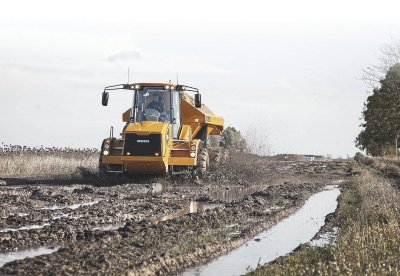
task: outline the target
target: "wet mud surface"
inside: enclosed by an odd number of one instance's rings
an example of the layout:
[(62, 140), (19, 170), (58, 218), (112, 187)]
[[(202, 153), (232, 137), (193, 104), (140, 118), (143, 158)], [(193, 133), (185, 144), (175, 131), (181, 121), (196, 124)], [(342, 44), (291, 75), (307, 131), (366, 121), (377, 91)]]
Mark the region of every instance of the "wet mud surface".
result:
[(86, 184), (62, 183), (48, 181), (44, 184), (25, 184), (20, 181), (14, 185), (8, 181), (6, 185), (0, 186), (0, 258), (6, 254), (18, 256), (18, 252), (33, 252), (45, 248), (55, 248), (44, 255), (13, 261), (11, 257), (0, 269), (0, 274), (71, 274), (104, 272), (142, 274), (148, 273), (167, 274), (182, 272), (187, 267), (203, 263), (238, 246), (264, 229), (272, 226), (298, 209), (310, 195), (322, 190), (326, 185), (335, 184), (349, 175), (349, 163), (342, 161), (318, 161), (312, 162), (290, 161), (274, 161), (268, 158), (234, 153), (225, 165), (212, 172), (200, 182), (195, 183), (189, 178), (132, 180), (125, 184), (105, 183), (99, 184), (91, 180)]

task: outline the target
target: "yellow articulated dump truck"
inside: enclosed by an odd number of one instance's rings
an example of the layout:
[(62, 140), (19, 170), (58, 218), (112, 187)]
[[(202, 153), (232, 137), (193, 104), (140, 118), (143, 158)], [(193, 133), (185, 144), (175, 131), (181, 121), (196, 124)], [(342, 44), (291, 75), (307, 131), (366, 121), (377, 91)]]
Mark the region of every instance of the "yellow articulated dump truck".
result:
[[(107, 175), (121, 173), (129, 175), (142, 174), (164, 174), (169, 173), (174, 174), (188, 171), (196, 175), (203, 175), (210, 168), (210, 150), (207, 146), (207, 141), (210, 135), (220, 135), (224, 126), (224, 119), (214, 115), (206, 106), (201, 103), (201, 95), (198, 89), (189, 86), (160, 83), (136, 83), (132, 84), (122, 84), (105, 87), (102, 97), (102, 105), (107, 107), (110, 91), (122, 89), (129, 91), (133, 94), (133, 102), (131, 108), (122, 114), (122, 121), (126, 123), (122, 130), (121, 138), (114, 138), (112, 126), (110, 130), (110, 136), (103, 140), (100, 154), (99, 169), (100, 175)], [(194, 93), (194, 98), (189, 94)]]

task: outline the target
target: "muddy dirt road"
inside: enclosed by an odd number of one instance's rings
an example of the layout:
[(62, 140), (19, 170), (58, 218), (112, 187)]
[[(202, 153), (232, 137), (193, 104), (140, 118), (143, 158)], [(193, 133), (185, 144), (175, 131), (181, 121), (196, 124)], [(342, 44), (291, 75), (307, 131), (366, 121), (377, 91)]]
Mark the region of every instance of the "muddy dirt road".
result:
[(239, 154), (233, 154), (228, 162), (199, 183), (181, 177), (172, 181), (161, 177), (143, 180), (130, 179), (128, 183), (117, 185), (98, 183), (92, 179), (84, 184), (64, 183), (26, 184), (21, 179), (17, 182), (7, 181), (7, 185), (0, 186), (0, 274), (68, 274), (105, 272), (139, 274), (168, 274), (181, 272), (188, 267), (205, 262), (238, 246), (264, 229), (270, 227), (299, 208), (310, 195), (322, 190), (326, 186), (349, 176), (349, 163), (341, 161), (317, 161), (311, 162), (289, 161), (275, 161), (265, 157)]

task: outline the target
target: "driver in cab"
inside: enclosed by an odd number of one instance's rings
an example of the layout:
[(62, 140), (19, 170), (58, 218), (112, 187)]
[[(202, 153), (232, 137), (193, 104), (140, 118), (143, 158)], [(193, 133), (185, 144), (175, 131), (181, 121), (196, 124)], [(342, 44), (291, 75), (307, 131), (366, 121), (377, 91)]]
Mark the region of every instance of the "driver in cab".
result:
[(151, 102), (148, 104), (147, 108), (149, 109), (153, 109), (161, 113), (165, 112), (164, 108), (164, 104), (162, 102), (162, 96), (158, 96), (157, 94), (153, 94), (151, 97)]

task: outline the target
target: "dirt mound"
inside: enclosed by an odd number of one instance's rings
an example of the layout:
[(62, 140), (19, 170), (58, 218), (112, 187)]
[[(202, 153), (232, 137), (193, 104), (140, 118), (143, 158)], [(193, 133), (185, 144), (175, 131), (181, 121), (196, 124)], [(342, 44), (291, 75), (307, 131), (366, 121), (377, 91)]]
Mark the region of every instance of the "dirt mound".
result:
[[(190, 95), (188, 93), (182, 92), (180, 93), (181, 99), (182, 99), (188, 102), (192, 105), (194, 106), (195, 105), (194, 98)], [(207, 115), (210, 115), (215, 116), (215, 115), (206, 105), (202, 104), (203, 105), (199, 108), (197, 108)]]

